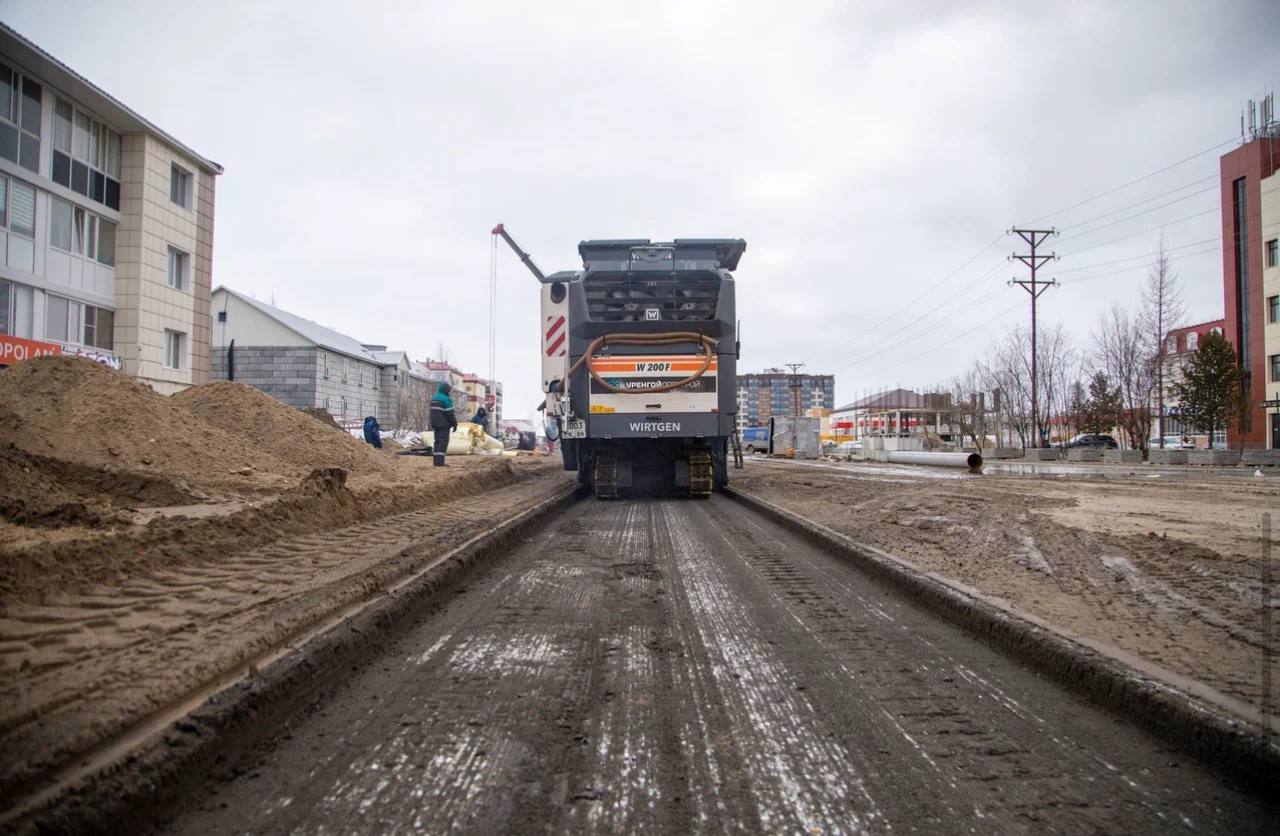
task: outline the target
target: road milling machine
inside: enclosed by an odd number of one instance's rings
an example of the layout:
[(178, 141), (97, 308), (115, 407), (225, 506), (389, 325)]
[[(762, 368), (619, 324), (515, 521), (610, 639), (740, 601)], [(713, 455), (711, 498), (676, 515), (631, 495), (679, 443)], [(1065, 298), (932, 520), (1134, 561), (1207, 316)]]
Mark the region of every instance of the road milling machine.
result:
[(620, 492), (679, 493), (705, 498), (728, 482), (728, 465), (737, 412), (736, 364), (740, 349), (736, 333), (734, 272), (747, 245), (742, 239), (592, 240), (578, 244), (583, 269), (544, 275), (499, 224), (493, 231), (507, 242), (541, 282), (540, 348), (548, 437), (558, 436), (565, 469), (577, 472), (579, 481), (602, 499), (618, 498)]

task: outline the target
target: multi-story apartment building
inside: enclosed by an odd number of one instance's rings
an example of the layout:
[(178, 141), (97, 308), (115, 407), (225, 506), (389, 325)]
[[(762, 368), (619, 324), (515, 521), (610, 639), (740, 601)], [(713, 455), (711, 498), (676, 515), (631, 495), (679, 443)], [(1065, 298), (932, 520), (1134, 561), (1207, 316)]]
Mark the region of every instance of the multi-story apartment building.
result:
[[(1280, 343), (1272, 315), (1272, 300), (1277, 296), (1276, 247), (1280, 232), (1280, 218), (1277, 175), (1280, 170), (1280, 123), (1265, 118), (1262, 127), (1254, 131), (1245, 143), (1220, 158), (1224, 293), (1225, 334), (1235, 347), (1239, 363), (1245, 369), (1251, 400), (1259, 404), (1266, 398), (1276, 398), (1280, 375)], [(1229, 429), (1229, 444), (1251, 449), (1280, 446), (1280, 432), (1274, 410), (1263, 411), (1259, 405), (1248, 430), (1239, 434)]]
[[(1165, 419), (1163, 432), (1167, 436), (1196, 436), (1196, 431), (1186, 425), (1180, 415), (1176, 386), (1184, 380), (1184, 372), (1199, 347), (1200, 342), (1210, 333), (1224, 334), (1225, 320), (1220, 319), (1173, 329), (1166, 336), (1162, 357)], [(1220, 443), (1225, 440), (1225, 436), (1221, 436), (1212, 440)], [(1153, 424), (1152, 433), (1158, 433), (1158, 424)]]
[(215, 178), (223, 169), (154, 125), (7, 26), (0, 24), (0, 364), (38, 353), (72, 353), (87, 356), (139, 377), (164, 394), (207, 380), (210, 373), (210, 297), (214, 219)]
[[(760, 373), (739, 374), (738, 379), (738, 408), (737, 424), (739, 431), (746, 427), (767, 425), (771, 416), (791, 416), (796, 409), (802, 416), (814, 409), (831, 409), (834, 405), (834, 375), (806, 374), (793, 375), (785, 369), (768, 368)], [(798, 395), (792, 387), (799, 383)]]

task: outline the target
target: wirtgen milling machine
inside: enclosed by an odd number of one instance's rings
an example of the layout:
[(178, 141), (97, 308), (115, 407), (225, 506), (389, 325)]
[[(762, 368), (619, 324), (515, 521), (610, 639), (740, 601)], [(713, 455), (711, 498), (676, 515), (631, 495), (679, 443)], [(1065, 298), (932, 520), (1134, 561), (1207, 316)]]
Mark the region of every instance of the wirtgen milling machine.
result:
[(678, 239), (670, 243), (641, 240), (594, 240), (578, 245), (584, 268), (543, 276), (500, 226), (493, 231), (503, 236), (542, 282), (540, 330), (543, 385), (550, 436), (559, 433), (565, 470), (578, 471), (580, 483), (592, 487), (598, 498), (617, 498), (619, 491), (686, 492), (693, 497), (709, 497), (714, 487), (727, 485), (729, 444), (735, 428), (737, 343), (733, 275), (747, 243), (740, 239)]

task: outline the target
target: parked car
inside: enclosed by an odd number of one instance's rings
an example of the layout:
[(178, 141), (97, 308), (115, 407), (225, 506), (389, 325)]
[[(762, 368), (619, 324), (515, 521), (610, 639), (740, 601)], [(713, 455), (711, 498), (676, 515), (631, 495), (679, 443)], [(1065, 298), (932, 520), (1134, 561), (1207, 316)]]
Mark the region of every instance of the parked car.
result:
[[(1194, 441), (1187, 437), (1179, 435), (1164, 435), (1164, 449), (1171, 449), (1175, 450), (1184, 449), (1194, 449), (1195, 446)], [(1148, 439), (1148, 449), (1160, 449), (1160, 437), (1156, 436)]]
[(1080, 434), (1068, 441), (1056, 445), (1062, 449), (1084, 448), (1089, 449), (1117, 449), (1119, 445), (1110, 434)]

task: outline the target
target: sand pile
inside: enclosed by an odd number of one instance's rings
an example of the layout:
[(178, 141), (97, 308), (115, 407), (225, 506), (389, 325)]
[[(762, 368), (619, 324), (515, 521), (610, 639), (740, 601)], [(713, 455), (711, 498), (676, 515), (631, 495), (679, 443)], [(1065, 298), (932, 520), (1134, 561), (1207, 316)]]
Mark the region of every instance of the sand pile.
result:
[(330, 412), (322, 407), (312, 407), (301, 409), (302, 412), (335, 429), (342, 430), (341, 426), (336, 420)]
[(29, 453), (10, 445), (0, 448), (0, 518), (19, 525), (54, 527), (69, 525), (95, 526), (129, 522), (121, 510), (147, 506), (182, 505), (200, 502), (204, 495), (182, 482), (148, 474), (73, 463)]
[(296, 468), (303, 469), (339, 467), (357, 474), (372, 474), (394, 479), (398, 474), (396, 463), (371, 446), (338, 428), (331, 426), (252, 387), (237, 382), (215, 381), (185, 390), (170, 397), (173, 402), (189, 410), (201, 419), (230, 433), (238, 434), (256, 448)]
[(193, 414), (185, 404), (158, 394), (134, 378), (88, 360), (70, 357), (44, 357), (19, 363), (0, 374), (0, 444), (13, 444), (28, 452), (52, 456), (73, 463), (159, 473), (172, 477), (210, 482), (226, 481), (260, 472), (287, 474), (291, 483), (305, 470), (288, 464), (252, 444), (248, 436), (226, 430)]

